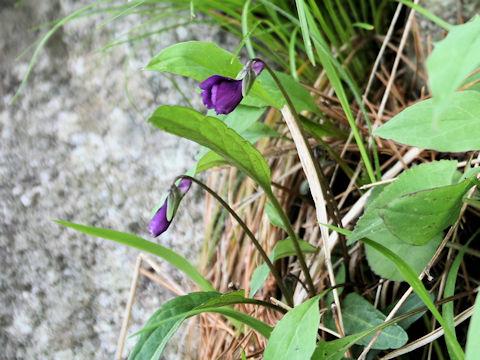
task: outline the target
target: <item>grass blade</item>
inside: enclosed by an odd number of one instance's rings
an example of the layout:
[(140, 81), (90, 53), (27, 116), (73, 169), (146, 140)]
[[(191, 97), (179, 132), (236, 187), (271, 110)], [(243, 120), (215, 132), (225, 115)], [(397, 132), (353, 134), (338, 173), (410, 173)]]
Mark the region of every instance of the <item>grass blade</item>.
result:
[(307, 21), (306, 10), (305, 5), (303, 0), (296, 0), (296, 3), (298, 14), (300, 25), (305, 46), (306, 53), (313, 66), (315, 66), (315, 58), (313, 53), (312, 42), (311, 44), (310, 34)]
[(464, 353), (455, 336), (445, 320), (441, 315), (430, 298), (428, 293), (423, 284), (418, 278), (414, 270), (399, 256), (380, 244), (364, 237), (361, 241), (375, 249), (386, 257), (392, 262), (393, 262), (404, 278), (422, 300), (443, 328), (445, 333), (445, 340), (450, 354), (452, 354), (454, 359), (464, 359)]
[(114, 241), (160, 257), (167, 261), (181, 271), (197, 284), (199, 285), (202, 290), (209, 291), (214, 291), (213, 287), (198, 271), (194, 266), (183, 257), (175, 252), (158, 244), (149, 241), (135, 235), (102, 228), (93, 227), (59, 220), (55, 220), (55, 222), (86, 234)]

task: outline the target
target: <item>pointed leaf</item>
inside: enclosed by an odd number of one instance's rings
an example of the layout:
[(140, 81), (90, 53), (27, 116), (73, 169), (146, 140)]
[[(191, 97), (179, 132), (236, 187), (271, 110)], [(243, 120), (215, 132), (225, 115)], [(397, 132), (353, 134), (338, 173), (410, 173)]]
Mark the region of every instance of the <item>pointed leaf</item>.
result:
[(100, 237), (120, 243), (160, 257), (162, 258), (177, 268), (184, 273), (193, 281), (199, 285), (205, 291), (214, 290), (213, 286), (203, 277), (193, 265), (184, 258), (175, 252), (158, 244), (146, 240), (135, 235), (130, 234), (107, 229), (93, 227), (67, 222), (57, 220), (56, 222), (60, 224), (89, 235)]
[(450, 353), (453, 354), (456, 359), (464, 359), (464, 353), (455, 336), (450, 329), (442, 316), (441, 316), (432, 300), (430, 298), (429, 294), (415, 272), (400, 256), (378, 243), (369, 239), (362, 239), (362, 242), (370, 246), (390, 260), (401, 273), (404, 278), (418, 295), (429, 309), (439, 323), (443, 328), (445, 332), (445, 340)]
[[(349, 335), (362, 332), (384, 322), (386, 317), (382, 312), (375, 308), (372, 304), (356, 293), (350, 293), (345, 298), (343, 302), (342, 313), (343, 321), (346, 335)], [(408, 334), (399, 326), (395, 324), (384, 329), (380, 336), (375, 343), (372, 348), (382, 350), (399, 348), (405, 344), (408, 340)], [(373, 334), (363, 339), (358, 341), (357, 344), (366, 346), (375, 335)], [(335, 327), (331, 314), (326, 317), (325, 322), (329, 327), (334, 329)]]
[[(443, 238), (443, 232), (438, 234), (426, 244), (421, 246), (411, 245), (402, 241), (388, 231), (384, 225), (382, 232), (381, 230), (368, 237), (368, 238), (377, 242), (397, 254), (408, 254), (408, 256), (404, 256), (404, 261), (414, 270), (417, 275), (421, 273), (436, 251)], [(365, 245), (367, 260), (372, 271), (384, 278), (394, 281), (405, 281), (401, 273), (396, 267), (392, 266), (391, 262), (376, 250), (368, 245)]]
[(271, 224), (280, 228), (286, 231), (286, 227), (283, 222), (277, 210), (270, 202), (266, 202), (265, 207), (265, 212)]
[(395, 116), (384, 125), (375, 130), (374, 134), (383, 138), (390, 139), (400, 143), (423, 148), (446, 152), (462, 152), (480, 149), (480, 92), (474, 91), (464, 91), (453, 93), (438, 120), (434, 120), (435, 103), (433, 99), (421, 101), (407, 108)]
[[(413, 293), (408, 296), (406, 301), (402, 304), (396, 313), (397, 317), (415, 310), (425, 307), (425, 305), (421, 299), (416, 293)], [(406, 330), (415, 322), (422, 317), (427, 310), (420, 312), (396, 323), (405, 330)], [(397, 301), (389, 305), (383, 312), (388, 315), (397, 303)], [(433, 302), (435, 299), (435, 295), (430, 293), (430, 298)]]
[[(282, 258), (290, 256), (296, 256), (296, 251), (294, 245), (290, 238), (287, 238), (278, 242), (273, 249), (269, 257), (272, 263)], [(253, 297), (256, 293), (262, 286), (266, 280), (270, 272), (270, 270), (265, 262), (263, 264), (256, 268), (253, 273), (250, 285), (250, 292), (249, 296)], [(299, 244), (301, 249), (303, 253), (314, 253), (317, 249), (306, 241), (299, 239)]]
[(408, 194), (395, 199), (378, 209), (378, 213), (382, 218), (388, 230), (403, 241), (413, 245), (422, 245), (428, 242), (437, 234), (454, 223), (458, 217), (463, 203), (462, 198), (470, 188), (474, 186), (477, 180), (473, 177), (457, 184), (444, 186)]
[(442, 186), (453, 184), (455, 179), (459, 174), (456, 170), (457, 161), (452, 161), (442, 160), (413, 167), (400, 175), (396, 181), (384, 187), (383, 191), (370, 203), (364, 214), (357, 223), (353, 233), (349, 238), (349, 244), (363, 237), (369, 237), (378, 232), (385, 230), (383, 221), (378, 213), (377, 208), (384, 206), (394, 199), (410, 193)]
[(470, 323), (467, 336), (466, 353), (466, 360), (476, 360), (480, 351), (480, 292), (476, 298), (474, 310)]
[(435, 104), (435, 117), (438, 119), (447, 106), (453, 93), (462, 84), (463, 80), (477, 68), (480, 64), (480, 17), (478, 17), (467, 23), (453, 27), (445, 39), (435, 44), (434, 49), (431, 55), (427, 60), (427, 69), (429, 76), (429, 83)]
[[(176, 44), (165, 49), (152, 59), (146, 67), (147, 70), (156, 71), (164, 71), (193, 78), (198, 81), (202, 81), (213, 75), (218, 75), (235, 78), (243, 67), (237, 57), (210, 42), (191, 41)], [(272, 106), (278, 109), (282, 108), (286, 103), (285, 99), (267, 71), (263, 71), (256, 79), (247, 97), (243, 100), (241, 104), (259, 107)], [(281, 73), (276, 73), (283, 85), (289, 93), (297, 111), (308, 110), (315, 112), (319, 111), (308, 91), (288, 75)]]
[(180, 316), (179, 317), (169, 321), (151, 330), (142, 333), (136, 345), (130, 354), (129, 360), (155, 360), (159, 359), (168, 341), (186, 318), (189, 311), (206, 302), (208, 300), (222, 295), (217, 292), (197, 292), (174, 298), (166, 303), (150, 317), (144, 327), (147, 328), (165, 319), (176, 316)]
[(155, 126), (160, 129), (196, 142), (211, 149), (220, 155), (232, 165), (235, 166), (245, 173), (262, 186), (263, 189), (270, 191), (270, 170), (263, 157), (258, 150), (218, 119), (213, 117), (206, 116), (194, 110), (178, 106), (169, 106), (165, 105), (158, 108), (150, 118), (149, 121)]
[(315, 349), (317, 332), (320, 319), (320, 315), (318, 306), (319, 296), (313, 298), (289, 311), (277, 324), (270, 337), (264, 353), (263, 360), (301, 360), (310, 359)]

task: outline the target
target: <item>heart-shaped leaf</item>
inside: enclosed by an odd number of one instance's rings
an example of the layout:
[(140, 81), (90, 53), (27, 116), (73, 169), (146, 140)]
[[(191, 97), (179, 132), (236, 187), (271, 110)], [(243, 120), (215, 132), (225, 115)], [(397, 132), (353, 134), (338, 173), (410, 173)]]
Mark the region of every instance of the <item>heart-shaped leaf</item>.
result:
[(385, 124), (377, 129), (374, 134), (383, 138), (390, 139), (400, 143), (423, 148), (447, 152), (462, 152), (480, 149), (480, 92), (474, 91), (454, 92), (438, 120), (434, 120), (435, 103), (433, 98), (419, 102), (407, 108), (395, 116)]

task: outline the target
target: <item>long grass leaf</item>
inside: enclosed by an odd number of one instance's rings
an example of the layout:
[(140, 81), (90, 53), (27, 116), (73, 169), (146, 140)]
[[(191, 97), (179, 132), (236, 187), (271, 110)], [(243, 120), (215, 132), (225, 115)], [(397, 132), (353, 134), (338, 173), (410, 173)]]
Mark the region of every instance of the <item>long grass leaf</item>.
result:
[(250, 58), (254, 58), (256, 57), (252, 44), (250, 37), (251, 33), (252, 32), (248, 30), (248, 20), (249, 8), (251, 0), (246, 0), (242, 12), (242, 33), (246, 48)]
[(452, 331), (445, 320), (441, 315), (430, 298), (428, 293), (423, 284), (418, 278), (414, 270), (399, 256), (380, 244), (372, 240), (365, 238), (361, 239), (361, 241), (375, 249), (391, 261), (396, 267), (415, 292), (422, 300), (437, 320), (444, 330), (446, 343), (450, 353), (453, 355), (452, 359), (464, 359), (464, 353), (461, 347)]
[(315, 58), (313, 53), (313, 49), (309, 32), (307, 20), (307, 14), (306, 16), (307, 11), (303, 0), (296, 0), (297, 9), (300, 25), (305, 46), (306, 53), (313, 66), (315, 66)]
[(296, 38), (298, 31), (299, 27), (296, 27), (292, 33), (290, 40), (289, 47), (289, 55), (290, 71), (293, 78), (298, 81), (298, 77), (296, 63), (296, 57), (295, 48)]
[(175, 252), (158, 244), (149, 241), (135, 235), (107, 229), (94, 227), (68, 222), (58, 220), (54, 220), (58, 223), (89, 235), (100, 237), (120, 243), (152, 254), (161, 257), (184, 273), (193, 281), (199, 285), (202, 290), (209, 291), (214, 291), (213, 287), (198, 271), (194, 266), (183, 257)]
[[(462, 248), (457, 255), (454, 261), (451, 266), (446, 282), (444, 291), (443, 298), (447, 298), (454, 295), (457, 275), (466, 250), (471, 242), (477, 237), (480, 232), (480, 229), (473, 234), (467, 242)], [(448, 302), (442, 305), (442, 313), (445, 320), (447, 324), (455, 335), (454, 316), (454, 306), (453, 302)], [(454, 354), (450, 354), (451, 356)]]

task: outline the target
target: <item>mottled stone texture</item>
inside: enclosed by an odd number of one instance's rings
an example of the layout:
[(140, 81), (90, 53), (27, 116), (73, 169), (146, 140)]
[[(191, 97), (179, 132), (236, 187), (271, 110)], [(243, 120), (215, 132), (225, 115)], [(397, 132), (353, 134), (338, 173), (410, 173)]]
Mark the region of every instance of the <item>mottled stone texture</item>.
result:
[[(151, 56), (167, 46), (180, 41), (202, 40), (225, 41), (207, 27), (179, 28), (154, 37), (154, 42), (116, 47), (105, 53), (96, 53), (106, 43), (139, 23), (142, 17), (124, 17), (99, 29), (95, 28), (109, 17), (82, 18), (68, 24), (55, 35), (40, 54), (27, 87), (14, 105), (8, 105), (26, 70), (31, 53), (16, 63), (15, 58), (43, 32), (31, 31), (31, 27), (65, 16), (89, 2), (68, 0), (26, 1), (19, 7), (14, 0), (0, 2), (0, 163), (0, 359), (112, 359), (114, 353), (137, 251), (108, 241), (83, 235), (53, 223), (54, 218), (129, 232), (148, 238), (147, 226), (150, 212), (174, 177), (192, 166), (196, 148), (193, 144), (155, 130), (145, 121), (155, 107), (161, 104), (185, 104), (171, 82), (161, 74), (141, 71)], [(202, 197), (195, 188), (184, 199), (172, 228), (156, 240), (194, 261), (203, 241)], [(134, 307), (131, 331), (137, 330), (156, 309), (174, 295), (161, 287), (142, 278)], [(201, 102), (196, 83), (176, 77), (180, 87), (199, 109)], [(182, 360), (182, 336), (169, 346), (165, 358)], [(182, 282), (182, 277), (167, 264), (162, 267)], [(174, 19), (165, 19), (154, 28), (173, 23)], [(127, 348), (131, 348), (136, 340), (127, 340)], [(127, 98), (126, 87), (135, 106)]]
[[(476, 14), (480, 13), (480, 0), (423, 0), (419, 4), (437, 16), (451, 24), (455, 25), (459, 24), (459, 14), (462, 14), (464, 23)], [(423, 35), (429, 34), (434, 42), (442, 39), (444, 35), (443, 30), (429, 20), (417, 13), (416, 17)]]

